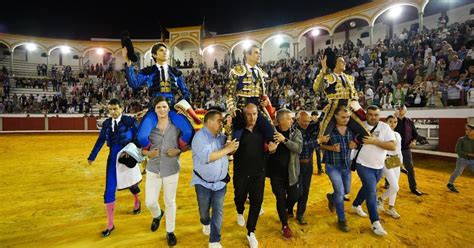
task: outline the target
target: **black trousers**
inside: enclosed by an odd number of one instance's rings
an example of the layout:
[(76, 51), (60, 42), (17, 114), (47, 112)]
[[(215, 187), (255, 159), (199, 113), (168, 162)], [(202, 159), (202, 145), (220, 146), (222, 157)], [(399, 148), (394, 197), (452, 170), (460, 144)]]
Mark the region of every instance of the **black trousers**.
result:
[(233, 178), (234, 190), (234, 201), (238, 214), (243, 214), (245, 207), (244, 205), (248, 195), (250, 203), (247, 221), (247, 225), (246, 225), (248, 232), (255, 232), (260, 210), (263, 200), (265, 181), (265, 175), (259, 175), (255, 176), (243, 175), (234, 174)]
[(288, 218), (287, 211), (288, 207), (293, 206), (298, 200), (300, 194), (298, 184), (290, 186), (287, 178), (271, 177), (271, 181), (272, 191), (274, 193), (276, 200), (276, 206), (277, 210), (282, 226), (288, 225)]
[(402, 150), (403, 162), (404, 165), (407, 172), (408, 179), (410, 190), (413, 191), (417, 190), (417, 185), (415, 177), (415, 173), (412, 158), (412, 154), (410, 149), (406, 149), (408, 150)]

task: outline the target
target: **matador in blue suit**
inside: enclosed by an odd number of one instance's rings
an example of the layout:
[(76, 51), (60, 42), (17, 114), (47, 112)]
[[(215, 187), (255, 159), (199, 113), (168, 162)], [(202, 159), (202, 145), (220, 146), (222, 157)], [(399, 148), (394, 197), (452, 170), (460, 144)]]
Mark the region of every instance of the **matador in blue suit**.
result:
[[(106, 178), (106, 185), (104, 195), (104, 202), (106, 206), (108, 221), (108, 227), (101, 233), (105, 237), (109, 236), (115, 228), (113, 221), (115, 205), (115, 194), (117, 190), (117, 181), (116, 166), (118, 153), (129, 143), (133, 141), (137, 132), (137, 121), (133, 117), (122, 115), (123, 108), (120, 101), (116, 99), (111, 99), (108, 106), (110, 117), (103, 122), (99, 136), (88, 158), (89, 165), (93, 163), (105, 142), (109, 148), (109, 154), (107, 159)], [(138, 196), (139, 190), (138, 183), (128, 188), (134, 196), (134, 207), (133, 214), (140, 214), (141, 206)]]
[[(151, 50), (152, 57), (157, 64), (144, 68), (139, 73), (135, 73), (134, 69), (127, 56), (127, 48), (124, 46), (123, 55), (127, 62), (126, 71), (126, 75), (129, 86), (136, 89), (146, 86), (148, 87), (150, 97), (162, 96), (168, 99), (169, 105), (181, 110), (183, 114), (179, 114), (175, 111), (170, 111), (169, 115), (171, 121), (181, 132), (181, 136), (178, 141), (179, 147), (182, 151), (188, 149), (194, 134), (194, 130), (191, 121), (197, 124), (201, 124), (201, 121), (194, 112), (190, 104), (190, 94), (181, 71), (174, 67), (167, 65), (168, 55), (168, 50), (166, 45), (162, 43), (156, 43)], [(156, 127), (158, 120), (157, 116), (153, 108), (150, 108), (143, 118), (140, 124), (137, 137), (139, 145), (144, 149), (149, 149), (151, 146), (149, 139), (150, 132)], [(180, 92), (182, 99), (175, 106), (175, 100)]]

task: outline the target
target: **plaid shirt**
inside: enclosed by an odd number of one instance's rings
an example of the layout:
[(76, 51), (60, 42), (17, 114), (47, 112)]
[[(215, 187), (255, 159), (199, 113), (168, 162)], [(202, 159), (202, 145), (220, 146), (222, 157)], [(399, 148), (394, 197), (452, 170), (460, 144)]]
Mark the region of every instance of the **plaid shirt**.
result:
[(338, 168), (346, 169), (350, 169), (352, 161), (350, 157), (351, 153), (351, 149), (349, 147), (349, 141), (353, 140), (353, 134), (349, 127), (346, 130), (346, 135), (341, 135), (338, 131), (336, 127), (330, 134), (330, 142), (328, 142), (328, 146), (329, 145), (340, 143), (340, 153), (326, 150), (325, 153), (324, 159), (327, 164), (334, 166)]
[(317, 141), (317, 137), (319, 132), (319, 123), (310, 123), (306, 130), (301, 128), (298, 124), (295, 124), (297, 128), (301, 131), (303, 139), (303, 146), (302, 151), (299, 156), (300, 159), (309, 159), (310, 163), (312, 163), (313, 155), (314, 150), (318, 147)]

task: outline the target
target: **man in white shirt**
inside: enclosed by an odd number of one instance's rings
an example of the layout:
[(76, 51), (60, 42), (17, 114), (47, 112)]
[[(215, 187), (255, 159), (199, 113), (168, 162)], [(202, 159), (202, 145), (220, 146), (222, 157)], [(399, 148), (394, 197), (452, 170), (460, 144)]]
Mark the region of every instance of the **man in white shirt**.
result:
[(374, 92), (373, 91), (370, 87), (369, 85), (364, 86), (366, 87), (365, 97), (367, 105), (372, 105), (374, 96)]
[(357, 157), (355, 158), (357, 163), (357, 171), (362, 183), (362, 187), (359, 191), (356, 198), (353, 203), (353, 211), (362, 217), (367, 217), (367, 215), (362, 209), (361, 205), (365, 199), (372, 225), (372, 229), (376, 235), (386, 235), (387, 233), (383, 228), (379, 220), (377, 205), (376, 187), (382, 175), (382, 171), (384, 167), (387, 154), (387, 150), (392, 151), (396, 150), (395, 135), (388, 124), (379, 121), (380, 117), (380, 110), (377, 106), (373, 105), (367, 108), (366, 119), (368, 120), (364, 122), (366, 129), (371, 131), (371, 136), (364, 138), (362, 147)]

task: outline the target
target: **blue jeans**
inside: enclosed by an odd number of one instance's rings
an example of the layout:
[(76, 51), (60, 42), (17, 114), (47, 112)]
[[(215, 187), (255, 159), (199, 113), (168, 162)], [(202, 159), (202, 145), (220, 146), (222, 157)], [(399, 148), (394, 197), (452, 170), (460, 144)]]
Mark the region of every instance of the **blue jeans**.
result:
[[(213, 191), (202, 186), (196, 183), (195, 188), (199, 208), (200, 218), (200, 222), (204, 225), (210, 225), (210, 236), (209, 243), (220, 242), (221, 237), (220, 233), (222, 225), (223, 217), (223, 205), (226, 192), (226, 186), (220, 190), (216, 191)], [(212, 206), (212, 219), (210, 213), (210, 209)]]
[(350, 192), (351, 182), (351, 170), (333, 166), (326, 163), (325, 169), (326, 167), (326, 173), (329, 177), (333, 187), (334, 191), (332, 198), (336, 208), (336, 212), (339, 221), (346, 221), (345, 217), (344, 208), (344, 196)]
[[(297, 215), (298, 217), (302, 217), (305, 213), (311, 184), (311, 179), (313, 172), (313, 167), (312, 163), (307, 163), (309, 164), (300, 164), (300, 169), (299, 182), (298, 182), (300, 186), (300, 198), (298, 199), (297, 210)], [(293, 209), (292, 207), (291, 210)]]
[(358, 193), (356, 198), (353, 203), (353, 206), (360, 206), (365, 200), (368, 210), (370, 219), (372, 223), (379, 220), (378, 210), (377, 205), (377, 184), (381, 178), (383, 169), (374, 169), (366, 167), (360, 164), (357, 164), (357, 172), (362, 182), (362, 186)]
[(474, 159), (467, 159), (459, 157), (457, 158), (456, 167), (451, 176), (448, 183), (453, 184), (457, 177), (461, 175), (466, 167), (468, 167), (473, 173), (474, 171)]

